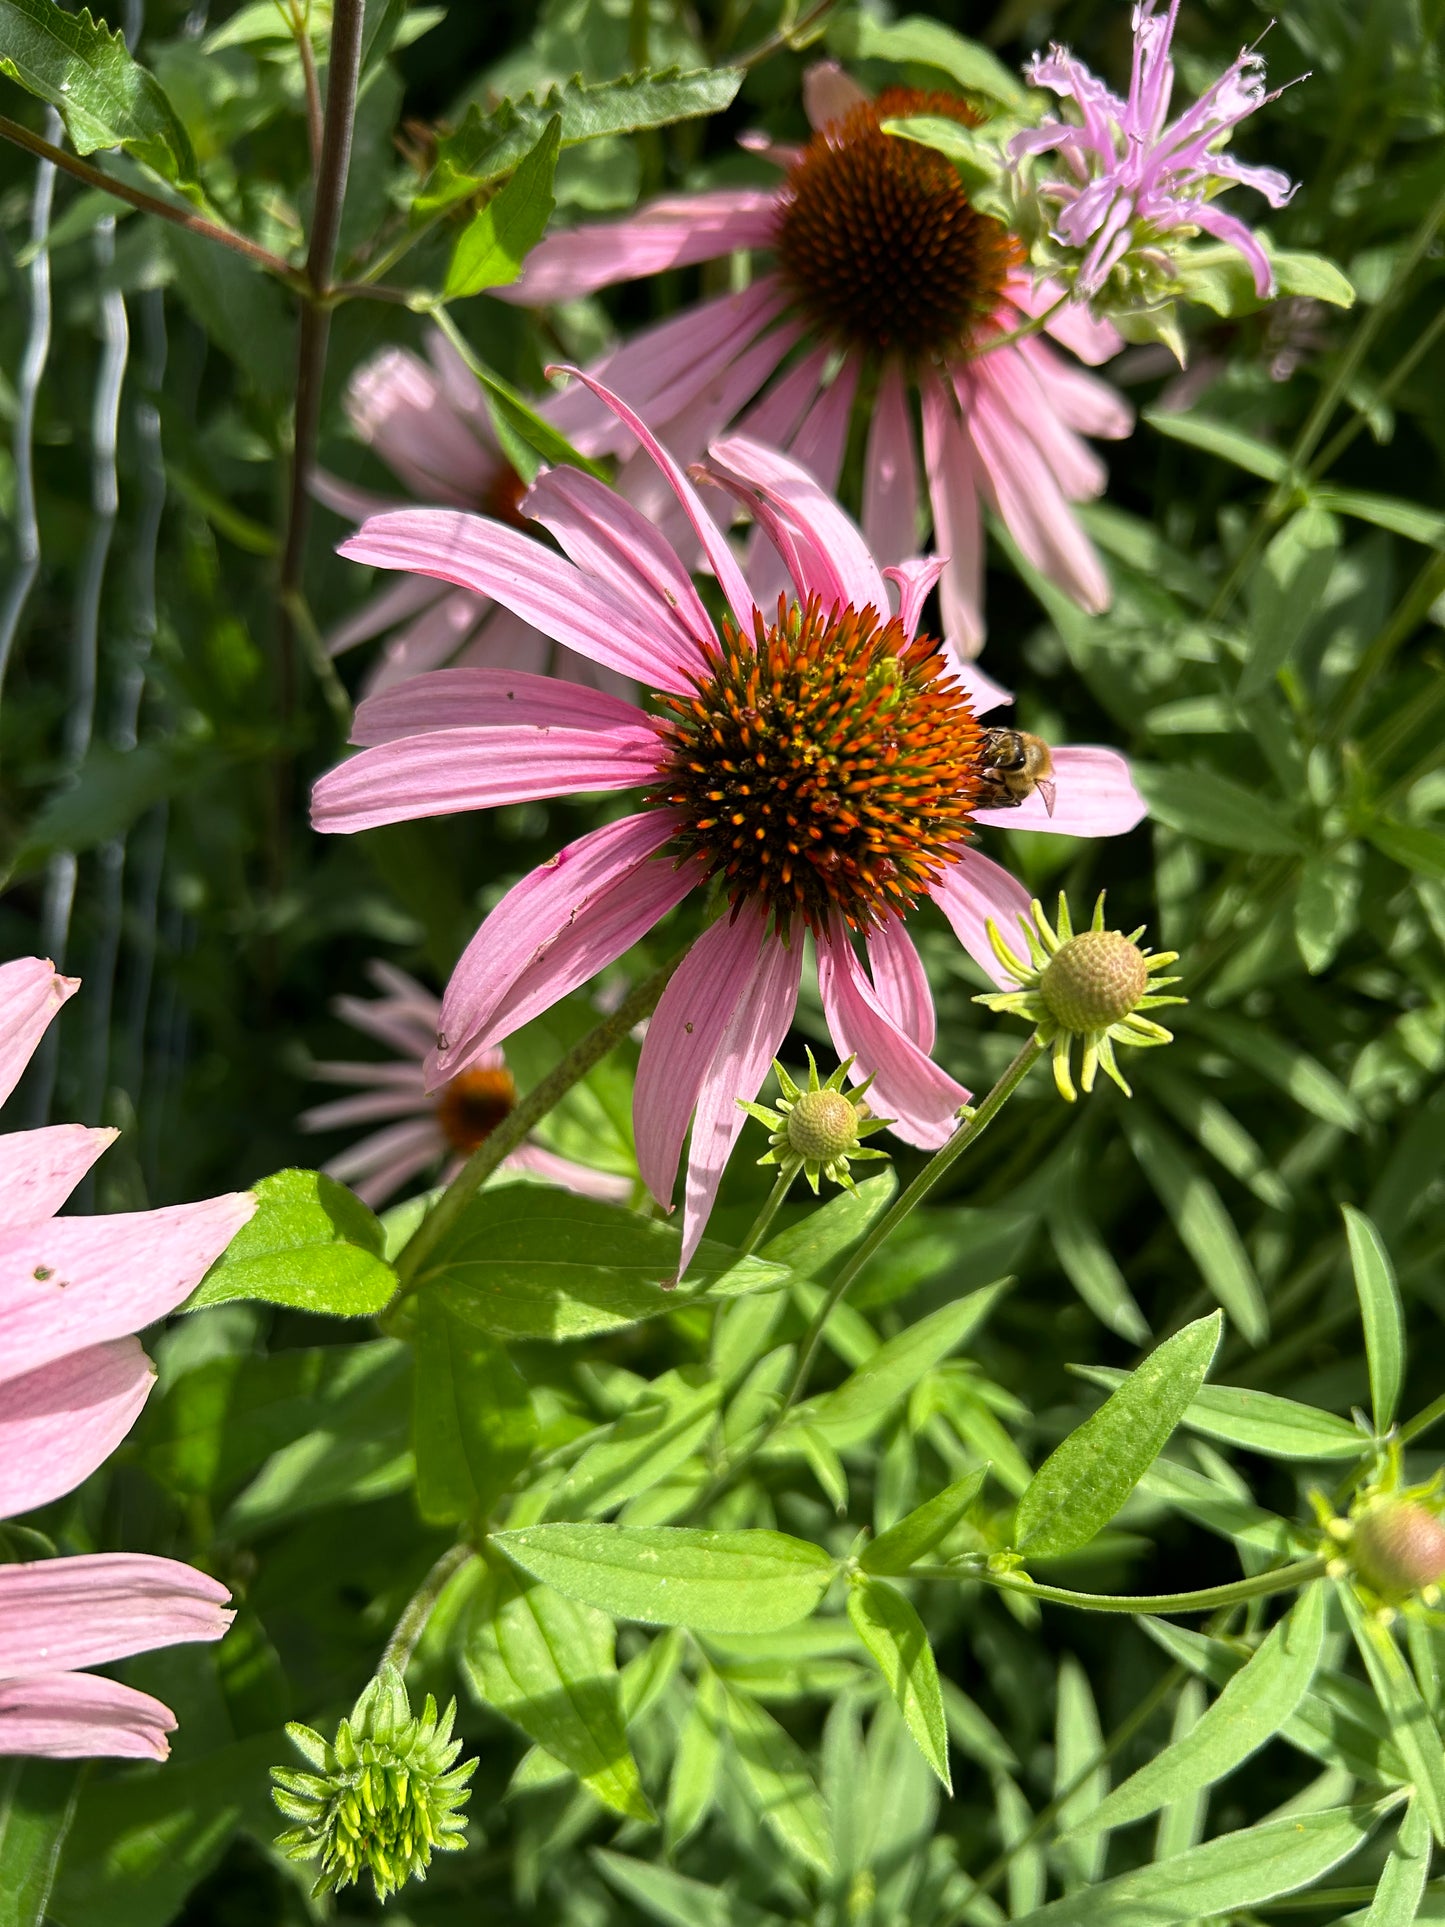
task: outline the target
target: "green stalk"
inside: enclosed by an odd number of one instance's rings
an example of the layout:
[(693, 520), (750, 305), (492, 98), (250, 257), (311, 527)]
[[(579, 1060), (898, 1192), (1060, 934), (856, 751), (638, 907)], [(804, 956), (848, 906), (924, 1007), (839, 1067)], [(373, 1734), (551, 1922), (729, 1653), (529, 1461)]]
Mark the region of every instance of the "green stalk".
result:
[(377, 1672), (390, 1663), (404, 1674), (442, 1592), (455, 1573), (477, 1556), (476, 1550), (469, 1542), (461, 1541), (448, 1548), (434, 1563), (401, 1615), (378, 1663)]
[(795, 1178), (803, 1166), (801, 1158), (788, 1158), (783, 1164), (767, 1199), (760, 1210), (739, 1250), (739, 1257), (751, 1256), (765, 1237)]
[(1089, 1610), (1116, 1613), (1143, 1614), (1209, 1612), (1273, 1593), (1297, 1589), (1326, 1572), (1326, 1559), (1318, 1556), (1229, 1584), (1191, 1592), (1137, 1596), (1088, 1593), (1036, 1582), (1021, 1574), (992, 1572), (986, 1566), (911, 1567), (908, 1577), (938, 1580), (972, 1580), (998, 1589), (1025, 1594), (1033, 1598)]

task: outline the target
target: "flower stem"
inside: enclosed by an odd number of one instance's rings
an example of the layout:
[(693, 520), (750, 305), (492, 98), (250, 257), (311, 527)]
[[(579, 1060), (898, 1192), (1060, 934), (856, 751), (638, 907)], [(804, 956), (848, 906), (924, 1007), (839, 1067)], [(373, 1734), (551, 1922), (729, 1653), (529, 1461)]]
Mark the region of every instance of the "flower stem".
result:
[(1042, 332), (1051, 318), (1070, 300), (1070, 291), (1066, 289), (1039, 315), (1029, 317), (1022, 324), (1006, 333), (988, 338), (970, 349), (969, 359), (979, 359), (991, 353)]
[(390, 1664), (404, 1674), (443, 1590), (457, 1572), (478, 1555), (474, 1546), (464, 1540), (449, 1548), (437, 1559), (404, 1609), (383, 1652), (377, 1671)]
[(783, 1163), (769, 1196), (760, 1210), (739, 1250), (739, 1257), (751, 1255), (762, 1241), (773, 1221), (802, 1165), (802, 1159), (790, 1158)]
[(518, 1148), (535, 1125), (641, 1020), (653, 1011), (685, 951), (680, 952), (645, 979), (607, 1016), (565, 1054), (553, 1070), (530, 1092), (476, 1150), (424, 1218), (398, 1257), (399, 1289), (383, 1318), (417, 1286), (423, 1267), (475, 1195), (506, 1157)]
[(1003, 1590), (1022, 1593), (1038, 1599), (1089, 1610), (1116, 1613), (1143, 1614), (1210, 1612), (1258, 1597), (1298, 1588), (1325, 1573), (1327, 1560), (1318, 1556), (1229, 1584), (1191, 1592), (1140, 1596), (1095, 1594), (1041, 1584), (1021, 1574), (991, 1572), (986, 1566), (910, 1567), (909, 1577), (937, 1580), (971, 1580)]

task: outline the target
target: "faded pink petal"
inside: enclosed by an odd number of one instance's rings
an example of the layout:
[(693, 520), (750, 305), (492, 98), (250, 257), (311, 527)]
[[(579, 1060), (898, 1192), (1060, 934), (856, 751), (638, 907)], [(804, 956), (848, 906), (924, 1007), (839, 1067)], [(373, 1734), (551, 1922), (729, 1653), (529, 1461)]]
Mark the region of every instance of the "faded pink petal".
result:
[(899, 617), (910, 639), (916, 635), (921, 622), (926, 600), (944, 572), (946, 561), (943, 557), (931, 556), (926, 558), (914, 558), (882, 571), (885, 578), (899, 588)]
[(1104, 490), (1108, 474), (1101, 460), (1081, 437), (1074, 432), (1048, 404), (1048, 397), (1025, 357), (1002, 351), (978, 358), (973, 378), (995, 396), (1000, 408), (1033, 443), (1053, 474), (1061, 493), (1069, 500), (1093, 499)]
[(934, 544), (946, 562), (940, 589), (940, 604), (945, 638), (966, 658), (978, 653), (985, 634), (982, 608), (983, 536), (976, 461), (959, 419), (955, 397), (931, 374), (922, 380), (921, 397), (924, 452), (935, 527)]
[(804, 109), (811, 126), (817, 131), (834, 120), (843, 118), (857, 106), (867, 101), (870, 96), (836, 61), (827, 60), (813, 63), (804, 71), (802, 86)]
[[(391, 633), (363, 679), (363, 693), (368, 697), (451, 662), (458, 662), (471, 655), (468, 644), (501, 621), (515, 625), (516, 618), (486, 598), (432, 582), (429, 586), (439, 591), (416, 619)], [(505, 666), (524, 671), (542, 666), (540, 662), (529, 662), (529, 654), (539, 658), (550, 655), (554, 646), (528, 629), (520, 632), (531, 640), (532, 647), (506, 652)]]
[(976, 717), (983, 717), (999, 706), (1011, 705), (1014, 699), (1012, 692), (995, 682), (980, 669), (975, 661), (962, 660), (954, 657), (952, 661), (953, 673), (967, 693), (970, 705)]
[[(353, 615), (329, 632), (326, 641), (327, 652), (334, 657), (388, 630), (448, 596), (448, 590), (430, 578), (407, 576), (387, 587), (362, 605)], [(391, 510), (391, 504), (378, 500), (368, 504), (362, 511), (362, 518)]]
[(328, 1160), (322, 1168), (326, 1174), (352, 1186), (363, 1202), (375, 1208), (411, 1179), (440, 1160), (449, 1146), (430, 1109), (427, 1116), (379, 1130)]
[(611, 285), (669, 269), (719, 258), (737, 250), (770, 245), (776, 222), (777, 193), (771, 190), (721, 189), (706, 193), (653, 201), (627, 219), (550, 235), (532, 250), (516, 283), (493, 292), (509, 302), (534, 305), (573, 299)]
[(37, 1672), (63, 1671), (112, 1661), (162, 1646), (221, 1638), (231, 1621), (228, 1590), (218, 1581), (178, 1561), (141, 1554), (109, 1553), (0, 1566), (0, 1680)]
[(298, 1127), (307, 1131), (325, 1131), (350, 1125), (423, 1115), (430, 1120), (433, 1113), (433, 1104), (425, 1089), (419, 1065), (414, 1085), (403, 1088), (374, 1089), (309, 1108), (297, 1118)]
[(875, 994), (886, 1013), (922, 1051), (931, 1052), (936, 1040), (936, 1015), (930, 986), (916, 947), (900, 919), (890, 918), (882, 926), (869, 931), (866, 946)]
[(84, 1674), (46, 1671), (0, 1682), (0, 1754), (63, 1759), (102, 1757), (165, 1760), (170, 1752), (166, 1735), (176, 1729), (175, 1716), (159, 1700), (113, 1680)]
[(754, 441), (780, 448), (790, 447), (809, 409), (822, 390), (823, 378), (830, 356), (830, 349), (824, 345), (802, 356), (737, 423), (737, 430)]
[(632, 1195), (633, 1181), (620, 1174), (604, 1172), (580, 1164), (534, 1143), (525, 1143), (505, 1159), (503, 1167), (524, 1171), (570, 1190), (578, 1195), (609, 1202), (626, 1203)]
[[(78, 1182), (119, 1134), (116, 1130), (63, 1124), (0, 1136), (0, 1220), (8, 1231), (46, 1220), (58, 1210)], [(0, 1377), (5, 1365), (0, 1359)]]
[(1001, 810), (980, 809), (974, 812), (977, 820), (1004, 828), (1041, 830), (1083, 837), (1123, 834), (1135, 827), (1146, 815), (1146, 806), (1133, 784), (1127, 760), (1118, 752), (1106, 747), (1054, 748), (1055, 794), (1054, 811), (1050, 814), (1037, 790), (1016, 808)]
[(55, 1013), (79, 987), (79, 980), (58, 975), (52, 963), (36, 958), (23, 958), (0, 966), (0, 1104), (9, 1097)]
[(384, 350), (356, 374), (348, 393), (347, 408), (360, 439), (373, 445), (385, 464), (422, 498), (468, 507), (483, 501), (505, 467), (494, 446), (482, 446), (475, 423), (463, 420), (435, 371), (409, 350), (392, 347)]
[(72, 1490), (93, 1472), (125, 1438), (143, 1406), (155, 1376), (152, 1365), (136, 1339), (127, 1337), (71, 1353), (27, 1373), (0, 1382), (0, 1519), (32, 1510)]
[(428, 731), (506, 727), (561, 728), (592, 731), (635, 727), (640, 719), (636, 707), (603, 693), (555, 678), (502, 669), (456, 668), (431, 671), (364, 700), (355, 711), (351, 741), (372, 747)]
[(897, 360), (889, 360), (884, 368), (874, 406), (864, 467), (862, 525), (866, 545), (881, 566), (897, 564), (914, 555), (918, 545), (919, 480), (910, 409), (902, 370)]
[(961, 850), (958, 861), (944, 870), (931, 895), (948, 920), (963, 948), (994, 982), (1009, 988), (1012, 984), (994, 954), (987, 934), (987, 922), (995, 921), (1005, 942), (1016, 950), (1026, 942), (1018, 926), (1029, 922), (1030, 894), (1009, 872), (971, 848)]
[(136, 1332), (179, 1306), (257, 1207), (254, 1194), (240, 1193), (142, 1213), (61, 1219), (0, 1234), (0, 1353), (7, 1375), (23, 1374), (83, 1347)]
[(928, 1149), (940, 1147), (952, 1133), (959, 1109), (968, 1101), (969, 1092), (946, 1075), (896, 1022), (860, 967), (842, 920), (838, 920), (816, 944), (819, 988), (831, 1036), (841, 1057), (855, 1057), (849, 1076), (855, 1084), (874, 1074), (868, 1100), (877, 1114), (892, 1119), (891, 1129), (904, 1141)]
[(1032, 370), (1049, 408), (1068, 426), (1080, 433), (1103, 439), (1120, 439), (1129, 436), (1135, 424), (1135, 413), (1112, 386), (1068, 362), (1047, 343), (1034, 336), (1016, 343), (1017, 352)]

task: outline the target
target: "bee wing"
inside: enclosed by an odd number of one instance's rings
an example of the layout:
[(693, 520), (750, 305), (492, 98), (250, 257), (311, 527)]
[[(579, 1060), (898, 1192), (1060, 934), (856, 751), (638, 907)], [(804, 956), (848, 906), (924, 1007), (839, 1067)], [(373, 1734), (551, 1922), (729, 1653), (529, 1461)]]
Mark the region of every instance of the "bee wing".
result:
[(1046, 778), (1040, 778), (1035, 786), (1042, 800), (1047, 815), (1051, 818), (1054, 813), (1056, 801), (1056, 782)]

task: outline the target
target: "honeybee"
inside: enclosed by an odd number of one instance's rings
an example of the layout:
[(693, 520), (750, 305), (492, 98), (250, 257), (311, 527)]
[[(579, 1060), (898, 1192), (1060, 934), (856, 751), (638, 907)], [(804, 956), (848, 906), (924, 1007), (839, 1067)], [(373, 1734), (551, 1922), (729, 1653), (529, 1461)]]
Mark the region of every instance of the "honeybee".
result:
[(978, 772), (983, 808), (1016, 808), (1037, 790), (1047, 814), (1053, 815), (1056, 795), (1050, 747), (1036, 735), (1015, 729), (993, 728), (984, 730)]

